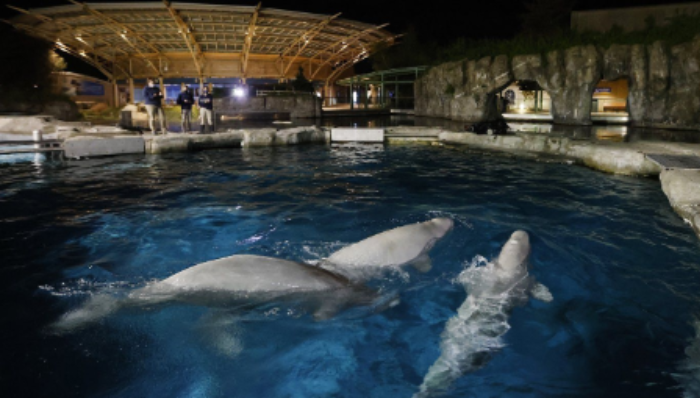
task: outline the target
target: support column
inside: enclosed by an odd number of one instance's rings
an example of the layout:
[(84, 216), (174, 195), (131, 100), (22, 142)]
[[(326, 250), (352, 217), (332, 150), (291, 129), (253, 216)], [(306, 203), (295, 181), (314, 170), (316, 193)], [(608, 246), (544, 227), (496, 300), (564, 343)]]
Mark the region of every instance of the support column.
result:
[(132, 104), (136, 104), (134, 93), (134, 82), (133, 78), (128, 78), (129, 91), (130, 97), (130, 103)]
[(366, 109), (368, 109), (370, 93), (369, 90), (369, 86), (366, 84), (365, 83), (364, 90), (365, 88), (364, 107)]
[(121, 106), (119, 102), (119, 89), (118, 84), (116, 79), (115, 78), (112, 82), (112, 92), (113, 90), (112, 97), (112, 103), (113, 101), (112, 107), (119, 107)]
[(394, 95), (395, 103), (394, 107), (398, 109), (400, 109), (399, 104), (399, 85), (397, 82), (395, 85), (395, 90)]
[(350, 109), (353, 110), (354, 110), (354, 76), (351, 80), (349, 95), (350, 103)]
[(384, 75), (385, 74), (380, 74), (381, 79), (380, 94), (380, 103), (382, 108), (384, 108), (385, 104), (386, 95), (385, 94)]
[(164, 104), (167, 99), (167, 93), (164, 82), (164, 78), (163, 77), (159, 77), (159, 84), (161, 91), (163, 94), (163, 100)]

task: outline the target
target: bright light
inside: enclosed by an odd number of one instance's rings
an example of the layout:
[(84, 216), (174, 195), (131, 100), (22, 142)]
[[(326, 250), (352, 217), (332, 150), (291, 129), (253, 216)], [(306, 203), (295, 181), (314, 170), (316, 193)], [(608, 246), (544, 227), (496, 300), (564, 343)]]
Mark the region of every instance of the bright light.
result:
[(241, 87), (236, 87), (235, 89), (234, 87), (233, 93), (234, 97), (236, 97), (240, 98), (245, 97), (245, 90)]
[(521, 103), (519, 107), (520, 111), (525, 111), (526, 109), (525, 104), (523, 103)]
[(357, 91), (353, 91), (353, 102), (356, 103), (357, 101), (358, 94)]

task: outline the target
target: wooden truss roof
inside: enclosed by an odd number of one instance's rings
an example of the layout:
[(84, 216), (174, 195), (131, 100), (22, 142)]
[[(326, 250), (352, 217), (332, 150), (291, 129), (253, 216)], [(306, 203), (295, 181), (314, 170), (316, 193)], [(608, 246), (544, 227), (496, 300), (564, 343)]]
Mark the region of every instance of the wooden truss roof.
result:
[[(395, 36), (384, 29), (386, 25), (373, 25), (339, 18), (340, 14), (329, 16), (252, 6), (209, 5), (205, 4), (158, 2), (128, 3), (81, 3), (75, 0), (69, 0), (72, 4), (60, 6), (25, 10), (17, 7), (7, 6), (22, 13), (6, 22), (29, 34), (54, 43), (56, 48), (80, 57), (97, 68), (111, 79), (166, 75), (162, 66), (175, 59), (187, 59), (198, 77), (213, 76), (211, 64), (235, 60), (238, 64), (234, 74), (244, 78), (272, 77), (285, 78), (296, 73), (294, 66), (304, 65), (308, 78), (333, 80), (352, 65), (368, 57), (378, 43), (394, 44)], [(262, 61), (275, 63), (275, 71), (262, 73), (254, 64)], [(144, 66), (140, 71), (134, 71), (133, 62)]]

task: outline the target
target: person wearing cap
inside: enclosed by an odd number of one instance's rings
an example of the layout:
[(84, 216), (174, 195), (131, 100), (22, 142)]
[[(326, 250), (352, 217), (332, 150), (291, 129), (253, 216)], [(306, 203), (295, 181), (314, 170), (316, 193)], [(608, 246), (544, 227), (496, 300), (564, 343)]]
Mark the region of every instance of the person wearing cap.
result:
[(188, 133), (192, 131), (191, 123), (192, 107), (194, 103), (194, 97), (192, 93), (189, 89), (186, 84), (182, 84), (181, 88), (181, 92), (178, 96), (176, 102), (181, 108), (181, 124), (183, 133)]
[(206, 85), (203, 89), (203, 93), (199, 96), (198, 104), (200, 108), (200, 134), (204, 134), (206, 124), (208, 124), (210, 128), (210, 133), (214, 132), (213, 120), (212, 116), (213, 112), (213, 96), (209, 93), (209, 89)]

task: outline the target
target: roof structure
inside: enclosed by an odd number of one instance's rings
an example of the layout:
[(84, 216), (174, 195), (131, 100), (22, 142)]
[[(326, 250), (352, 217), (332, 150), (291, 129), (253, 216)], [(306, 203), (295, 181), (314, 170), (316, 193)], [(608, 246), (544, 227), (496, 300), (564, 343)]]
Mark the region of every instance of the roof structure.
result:
[(20, 30), (53, 43), (57, 49), (79, 57), (97, 68), (110, 79), (162, 77), (228, 78), (232, 77), (289, 79), (296, 75), (299, 67), (303, 67), (308, 79), (332, 83), (354, 64), (368, 57), (378, 44), (393, 45), (397, 37), (384, 29), (386, 25), (373, 25), (339, 18), (340, 13), (332, 16), (264, 8), (260, 4), (252, 6), (210, 5), (205, 4), (158, 2), (128, 3), (81, 3), (75, 0), (68, 0), (74, 4), (26, 10), (8, 5), (21, 14), (6, 22)]

